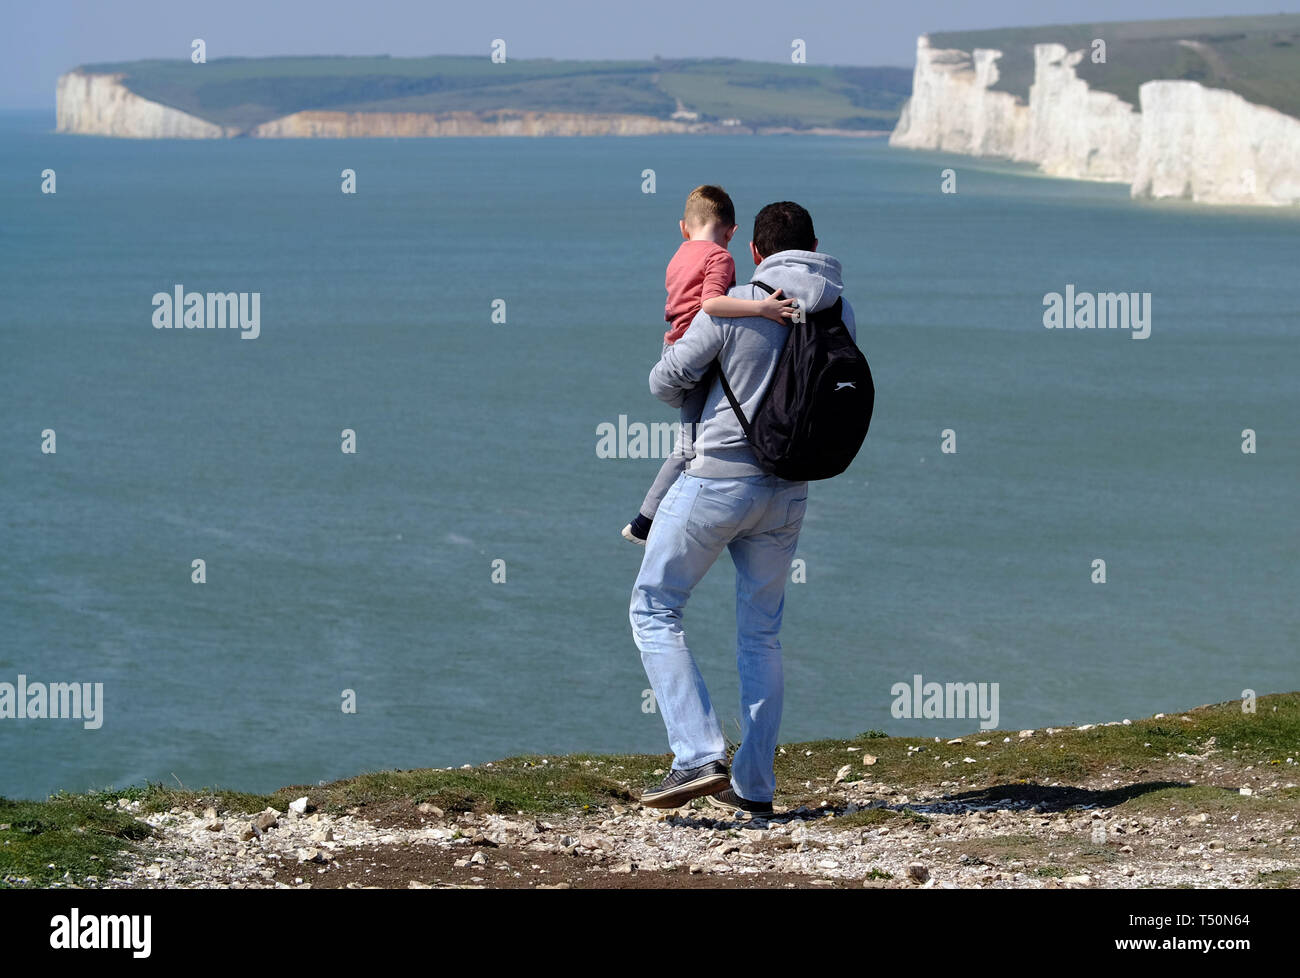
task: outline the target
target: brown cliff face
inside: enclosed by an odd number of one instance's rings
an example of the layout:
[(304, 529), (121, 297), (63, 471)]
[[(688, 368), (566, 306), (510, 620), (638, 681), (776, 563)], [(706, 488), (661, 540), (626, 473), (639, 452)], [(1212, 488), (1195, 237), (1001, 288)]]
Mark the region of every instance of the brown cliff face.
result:
[(624, 114), (595, 114), (500, 110), (487, 112), (406, 113), (318, 111), (304, 111), (264, 123), (251, 130), (247, 135), (263, 138), (397, 138), (495, 136), (568, 136), (635, 135), (690, 132), (697, 127), (647, 116)]

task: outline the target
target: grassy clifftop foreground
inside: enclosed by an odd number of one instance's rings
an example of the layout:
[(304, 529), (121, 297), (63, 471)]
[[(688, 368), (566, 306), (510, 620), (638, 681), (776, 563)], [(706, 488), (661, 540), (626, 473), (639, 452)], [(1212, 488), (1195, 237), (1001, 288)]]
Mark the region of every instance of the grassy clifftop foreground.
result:
[[(827, 885), (897, 884), (914, 871), (908, 852), (943, 838), (964, 841), (952, 852), (954, 873), (988, 866), (990, 885), (1085, 880), (1137, 864), (1147, 885), (1188, 885), (1232, 855), (1231, 876), (1204, 885), (1295, 885), (1300, 826), (1300, 692), (1262, 696), (1251, 714), (1236, 701), (1135, 721), (1031, 731), (984, 731), (951, 740), (891, 737), (871, 732), (849, 739), (784, 745), (777, 759), (777, 817), (743, 832), (689, 808), (669, 816), (637, 809), (639, 790), (663, 774), (667, 755), (520, 756), (471, 768), (373, 772), (322, 786), (289, 786), (269, 795), (155, 785), (30, 801), (0, 801), (0, 886), (15, 886), (172, 885), (228, 885), (204, 874), (215, 858), (207, 849), (224, 844), (224, 861), (256, 863), (257, 879), (290, 885), (361, 879), (369, 885), (404, 885), (404, 876), (483, 880), (493, 861), (468, 854), (478, 846), (498, 861), (502, 885), (522, 885), (507, 856), (517, 850), (540, 878), (590, 880), (590, 873), (621, 873), (646, 885), (678, 885), (712, 873), (752, 872), (751, 885), (790, 885), (821, 872)], [(427, 852), (424, 864), (402, 864), (397, 882), (384, 878), (373, 858), (387, 843), (407, 861)], [(840, 846), (840, 862), (791, 863), (808, 848)], [(684, 862), (718, 851), (716, 837), (740, 839), (713, 864), (687, 867)], [(580, 872), (575, 854), (597, 860)], [(1196, 833), (1210, 833), (1190, 850)]]
[(488, 57), (448, 56), (401, 58), (381, 57), (222, 58), (198, 65), (185, 60), (154, 60), (86, 65), (78, 69), (86, 73), (124, 75), (123, 85), (139, 96), (221, 126), (247, 131), (263, 123), (304, 111), (337, 111), (361, 113), (422, 113), (519, 111), (629, 114), (667, 120), (680, 111), (687, 122), (716, 123), (734, 119), (744, 126), (876, 130), (892, 128), (911, 87), (911, 68), (836, 67), (740, 61), (731, 59), (616, 61), (513, 60), (494, 64)]
[[(1062, 25), (929, 34), (932, 47), (972, 51), (977, 48), (1002, 50), (1003, 56), (998, 60), (999, 80), (992, 88), (1027, 99), (1034, 76), (1033, 45), (1054, 42), (1087, 53), (1075, 71), (1092, 89), (1113, 93), (1134, 106), (1139, 105), (1138, 88), (1143, 82), (1155, 79), (1197, 81), (1206, 87), (1231, 90), (1253, 103), (1273, 108), (1300, 118), (1300, 14), (1270, 15)], [(1106, 41), (1105, 62), (1095, 62), (1090, 56), (1096, 39)]]

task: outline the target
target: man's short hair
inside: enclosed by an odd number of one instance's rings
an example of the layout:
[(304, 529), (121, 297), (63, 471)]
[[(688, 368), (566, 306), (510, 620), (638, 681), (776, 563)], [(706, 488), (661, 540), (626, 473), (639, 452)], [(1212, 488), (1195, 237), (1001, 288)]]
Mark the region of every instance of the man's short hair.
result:
[(814, 251), (817, 241), (811, 216), (806, 209), (794, 202), (784, 201), (768, 204), (759, 211), (754, 221), (753, 243), (760, 256), (766, 258), (779, 252), (791, 250)]
[(716, 223), (731, 227), (735, 225), (735, 210), (731, 198), (721, 187), (713, 185), (701, 185), (693, 190), (687, 197), (684, 212), (684, 221), (688, 226), (703, 227)]

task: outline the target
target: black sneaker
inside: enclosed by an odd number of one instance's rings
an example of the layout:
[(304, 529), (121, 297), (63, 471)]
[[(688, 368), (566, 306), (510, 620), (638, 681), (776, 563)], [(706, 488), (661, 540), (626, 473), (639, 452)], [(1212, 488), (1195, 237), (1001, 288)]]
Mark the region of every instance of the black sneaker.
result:
[(683, 770), (672, 770), (659, 787), (642, 792), (641, 804), (647, 807), (668, 809), (681, 807), (695, 798), (710, 795), (729, 784), (730, 778), (726, 762), (714, 761), (695, 768)]
[(753, 815), (773, 815), (773, 805), (769, 802), (751, 802), (740, 797), (732, 788), (728, 787), (723, 791), (708, 795), (705, 799), (706, 805), (719, 809), (731, 812), (742, 812)]

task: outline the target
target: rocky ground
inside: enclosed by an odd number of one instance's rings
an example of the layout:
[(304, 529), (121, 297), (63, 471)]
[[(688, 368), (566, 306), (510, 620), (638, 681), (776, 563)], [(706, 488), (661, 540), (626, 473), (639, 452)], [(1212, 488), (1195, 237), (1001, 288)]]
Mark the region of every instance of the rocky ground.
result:
[[(1226, 778), (1203, 758), (1191, 757), (1180, 765), (1202, 788), (1191, 805), (1176, 796), (1166, 804), (1133, 805), (1161, 787), (1106, 784), (907, 794), (885, 784), (865, 780), (820, 786), (836, 799), (759, 818), (735, 817), (699, 805), (668, 812), (617, 803), (596, 813), (537, 816), (445, 812), (434, 805), (397, 802), (334, 814), (312, 810), (310, 794), (292, 802), (287, 812), (242, 813), (181, 808), (139, 815), (157, 831), (132, 858), (129, 871), (90, 884), (108, 887), (355, 888), (493, 887), (536, 888), (762, 887), (1011, 888), (1295, 886), (1300, 859), (1300, 829), (1293, 806), (1270, 803), (1270, 798), (1290, 798), (1294, 781), (1248, 770)], [(141, 804), (123, 798), (117, 804), (129, 810)]]

